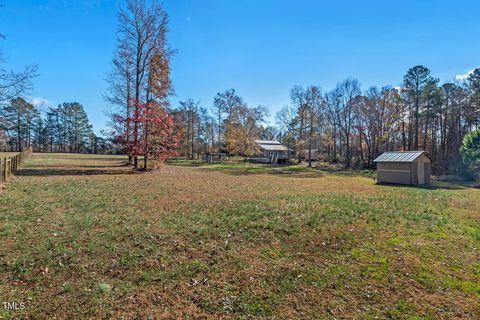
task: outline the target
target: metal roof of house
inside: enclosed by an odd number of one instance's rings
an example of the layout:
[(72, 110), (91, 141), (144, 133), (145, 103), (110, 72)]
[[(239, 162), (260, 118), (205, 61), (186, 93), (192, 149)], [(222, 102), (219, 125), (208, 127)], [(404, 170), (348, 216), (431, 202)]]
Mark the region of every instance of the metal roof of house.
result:
[(374, 160), (374, 162), (413, 162), (425, 152), (423, 151), (393, 151), (389, 152), (384, 153)]
[(268, 144), (281, 145), (281, 143), (275, 140), (253, 140), (258, 144)]
[(261, 149), (263, 149), (269, 151), (287, 151), (288, 149), (287, 147), (283, 146), (280, 142), (272, 140), (255, 140), (255, 141)]

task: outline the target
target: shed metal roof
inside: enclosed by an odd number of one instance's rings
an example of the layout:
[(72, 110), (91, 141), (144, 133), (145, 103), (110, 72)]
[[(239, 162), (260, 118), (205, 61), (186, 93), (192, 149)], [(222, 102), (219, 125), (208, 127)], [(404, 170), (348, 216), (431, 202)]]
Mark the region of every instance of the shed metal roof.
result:
[(280, 145), (282, 144), (278, 141), (274, 140), (253, 140), (258, 144), (269, 144)]
[(261, 149), (263, 149), (269, 151), (287, 151), (288, 149), (287, 147), (283, 146), (280, 142), (272, 140), (255, 140), (255, 141)]
[(425, 152), (423, 151), (394, 151), (390, 152), (386, 152), (384, 153), (374, 160), (374, 162), (413, 162)]

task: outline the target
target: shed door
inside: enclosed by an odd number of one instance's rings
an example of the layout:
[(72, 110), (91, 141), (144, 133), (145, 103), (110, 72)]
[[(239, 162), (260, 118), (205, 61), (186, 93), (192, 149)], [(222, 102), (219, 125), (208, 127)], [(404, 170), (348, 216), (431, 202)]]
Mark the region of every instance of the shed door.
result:
[(421, 185), (425, 184), (424, 164), (423, 162), (419, 162), (418, 165), (418, 181), (419, 185)]

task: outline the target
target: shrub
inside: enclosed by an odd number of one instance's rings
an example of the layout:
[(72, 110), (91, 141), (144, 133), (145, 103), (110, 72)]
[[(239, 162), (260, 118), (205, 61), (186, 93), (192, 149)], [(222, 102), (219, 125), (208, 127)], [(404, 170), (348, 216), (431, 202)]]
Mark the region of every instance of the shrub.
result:
[(476, 129), (478, 130), (473, 131), (469, 134), (464, 137), (462, 145), (460, 149), (464, 162), (477, 178), (480, 179), (480, 128)]

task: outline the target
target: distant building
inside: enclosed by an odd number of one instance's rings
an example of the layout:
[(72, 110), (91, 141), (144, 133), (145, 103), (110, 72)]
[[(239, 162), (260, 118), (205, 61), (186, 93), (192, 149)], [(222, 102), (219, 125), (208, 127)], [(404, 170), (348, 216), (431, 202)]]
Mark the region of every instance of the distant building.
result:
[(419, 185), (430, 184), (431, 166), (431, 160), (427, 157), (423, 151), (397, 151), (395, 152), (385, 152), (373, 161), (377, 163), (377, 182), (382, 183), (406, 184)]
[(220, 162), (224, 161), (227, 157), (228, 156), (227, 153), (205, 153), (204, 155), (203, 153), (202, 160), (205, 162)]
[[(316, 161), (320, 159), (319, 149), (311, 149), (311, 157), (312, 161)], [(300, 158), (305, 160), (308, 161), (309, 159), (309, 150), (307, 149), (305, 149), (300, 151)]]
[(276, 164), (286, 164), (288, 161), (288, 148), (282, 145), (280, 142), (272, 140), (255, 140), (259, 150), (254, 156), (250, 158), (251, 161), (263, 163)]

